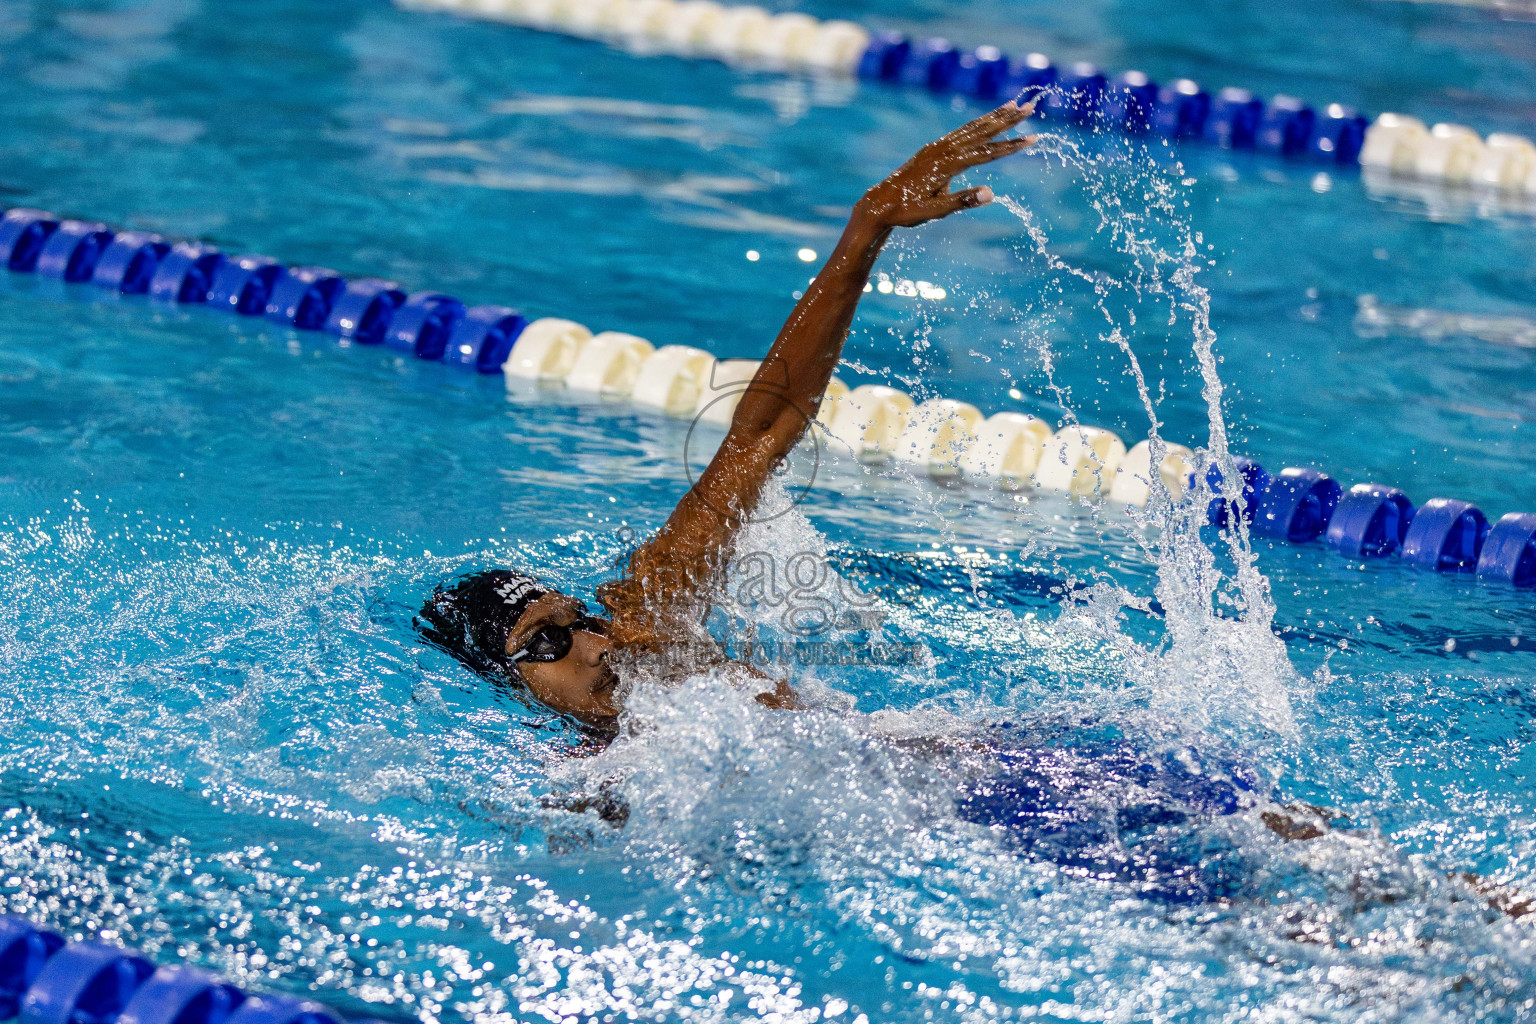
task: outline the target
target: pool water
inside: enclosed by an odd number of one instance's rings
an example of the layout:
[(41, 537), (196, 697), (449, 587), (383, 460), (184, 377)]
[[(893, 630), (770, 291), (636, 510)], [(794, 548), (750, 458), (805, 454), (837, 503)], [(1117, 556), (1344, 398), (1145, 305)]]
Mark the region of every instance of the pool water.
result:
[[(1448, 870), (1535, 893), (1532, 594), (1335, 557), (1318, 545), (1243, 548), (1170, 518), (860, 470), (828, 451), (801, 503), (752, 529), (747, 547), (815, 570), (716, 626), (790, 644), (785, 610), (828, 611), (841, 641), (917, 652), (907, 663), (792, 666), (815, 711), (773, 715), (716, 676), (636, 689), (630, 734), (604, 752), (417, 642), (410, 618), (436, 581), (476, 567), (516, 563), (588, 597), (637, 535), (660, 524), (686, 486), (688, 424), (467, 375), (245, 320), (0, 276), (0, 676), (1, 910), (216, 970), (255, 990), (312, 994), (345, 1015), (393, 1020), (1530, 1020), (1536, 1013), (1531, 927), (1492, 911)], [(432, 288), (731, 355), (760, 356), (838, 230), (859, 190), (967, 113), (929, 95), (742, 72), (396, 9), (376, 0), (92, 3), (17, 0), (0, 9), (0, 200)], [(1068, 135), (982, 177), (1031, 221), (1000, 205), (900, 239), (878, 269), (943, 298), (872, 292), (862, 306), (841, 376), (1147, 436), (1150, 419), (1114, 330), (1137, 356), (1165, 439), (1206, 446), (1213, 423), (1202, 389), (1220, 378), (1231, 451), (1504, 511), (1536, 509), (1536, 353), (1466, 333), (1377, 328), (1359, 311), (1379, 306), (1530, 321), (1536, 314), (1536, 226), (1529, 217), (1375, 197), (1356, 176), (1199, 149), (1178, 153)], [(1294, 13), (1266, 5), (823, 2), (805, 10), (1050, 54), (1530, 133), (1536, 26), (1460, 8), (1363, 0)], [(974, 740), (1004, 720), (1029, 750), (1126, 742), (1222, 778), (1253, 778), (1262, 799), (1339, 809), (1349, 817), (1325, 839), (1285, 843), (1250, 812), (1199, 816), (1166, 834), (1223, 872), (1226, 899), (1177, 900), (1028, 849), (957, 811), (955, 780), (978, 769)], [(1204, 287), (1219, 364), (1198, 360)], [(1127, 811), (1105, 792), (1101, 818)]]

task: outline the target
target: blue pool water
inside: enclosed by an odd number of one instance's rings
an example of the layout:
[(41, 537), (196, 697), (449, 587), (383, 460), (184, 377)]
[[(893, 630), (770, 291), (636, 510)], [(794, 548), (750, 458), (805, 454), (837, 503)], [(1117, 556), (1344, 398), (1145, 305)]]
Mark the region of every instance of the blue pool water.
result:
[[(0, 910), (218, 970), (253, 989), (314, 994), (344, 1014), (398, 1020), (1531, 1020), (1536, 991), (1530, 927), (1492, 913), (1444, 871), (1471, 871), (1532, 893), (1534, 612), (1525, 593), (1333, 557), (1319, 546), (1257, 547), (1256, 579), (1211, 535), (1212, 566), (1124, 513), (826, 465), (802, 506), (752, 535), (761, 550), (808, 553), (853, 586), (820, 577), (808, 598), (872, 606), (884, 641), (921, 650), (913, 665), (797, 669), (818, 711), (774, 716), (710, 676), (635, 694), (636, 732), (598, 756), (565, 757), (577, 738), (416, 643), (410, 616), (436, 581), (469, 568), (511, 561), (589, 596), (633, 535), (660, 524), (686, 485), (683, 423), (537, 393), (250, 321), (0, 276), (0, 791)], [(0, 7), (0, 199), (448, 291), (731, 355), (761, 355), (803, 285), (861, 189), (964, 114), (927, 95), (759, 75), (395, 9), (375, 0), (92, 3), (15, 0)], [(867, 296), (842, 376), (1146, 435), (1149, 420), (1109, 329), (1124, 330), (1149, 380), (1164, 437), (1203, 446), (1210, 431), (1192, 315), (1147, 283), (1197, 231), (1234, 452), (1479, 503), (1487, 512), (1536, 511), (1536, 354), (1475, 332), (1370, 328), (1361, 306), (1536, 319), (1536, 222), (1519, 215), (1373, 195), (1357, 177), (1200, 149), (1169, 156), (1075, 136), (982, 178), (1030, 211), (1054, 268), (1003, 206), (929, 228), (892, 246), (879, 270), (943, 287), (945, 299)], [(1528, 132), (1536, 106), (1536, 26), (1459, 8), (1362, 0), (1291, 13), (1269, 5), (825, 2), (807, 11), (1131, 67)], [(1222, 899), (1170, 900), (1073, 856), (1044, 856), (957, 809), (956, 780), (979, 771), (975, 743), (1003, 720), (1028, 751), (1128, 742), (1204, 776), (1253, 778), (1261, 798), (1342, 809), (1349, 822), (1321, 841), (1284, 843), (1251, 813), (1201, 814), (1158, 834), (1220, 875)], [(1106, 784), (1094, 820), (1131, 851), (1145, 828)], [(1128, 224), (1160, 246), (1139, 272), (1120, 241)], [(629, 814), (621, 829), (578, 802), (593, 795)]]

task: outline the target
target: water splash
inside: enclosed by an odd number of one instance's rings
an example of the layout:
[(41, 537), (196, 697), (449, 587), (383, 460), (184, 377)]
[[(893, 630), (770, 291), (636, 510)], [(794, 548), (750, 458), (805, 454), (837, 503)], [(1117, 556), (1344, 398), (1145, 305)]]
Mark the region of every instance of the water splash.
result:
[[(1113, 643), (1126, 660), (1128, 674), (1160, 709), (1188, 716), (1199, 729), (1224, 724), (1259, 742), (1264, 731), (1293, 740), (1297, 731), (1288, 695), (1297, 680), (1282, 643), (1273, 631), (1275, 608), (1240, 514), (1219, 536), (1229, 567), (1223, 570), (1201, 533), (1211, 495), (1204, 467), (1215, 466), (1225, 480), (1236, 479), (1210, 316), (1210, 295), (1198, 277), (1209, 261), (1202, 251), (1203, 239), (1184, 214), (1180, 199), (1190, 183), (1179, 165), (1155, 160), (1147, 146), (1125, 140), (1097, 139), (1092, 153), (1082, 139), (1043, 134), (1037, 150), (1072, 176), (1099, 222), (1096, 232), (1123, 261), (1118, 273), (1082, 270), (1055, 252), (1048, 231), (1029, 207), (1011, 196), (1000, 196), (1001, 204), (1023, 223), (1028, 248), (1059, 290), (1074, 282), (1089, 289), (1106, 326), (1099, 340), (1116, 348), (1124, 360), (1145, 414), (1154, 467), (1167, 452), (1158, 409), (1135, 346), (1139, 309), (1150, 304), (1166, 309), (1168, 335), (1184, 331), (1197, 365), (1208, 428), (1207, 443), (1197, 450), (1197, 486), (1187, 500), (1173, 502), (1159, 474), (1154, 474), (1149, 508), (1131, 514), (1151, 529), (1148, 543), (1158, 566), (1155, 596), (1166, 613), (1163, 644), (1151, 649), (1119, 634), (1112, 621), (1129, 594), (1110, 585), (1093, 588), (1094, 605), (1076, 620), (1096, 636)], [(1042, 322), (1022, 324), (1027, 342), (1038, 352), (1049, 386), (1071, 415), (1069, 397), (1055, 383), (1056, 354)]]

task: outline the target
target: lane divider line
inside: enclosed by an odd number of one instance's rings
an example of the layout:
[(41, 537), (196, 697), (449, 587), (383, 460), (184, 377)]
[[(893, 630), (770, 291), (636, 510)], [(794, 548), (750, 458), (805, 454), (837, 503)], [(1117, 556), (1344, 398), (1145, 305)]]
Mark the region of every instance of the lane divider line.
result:
[(715, 60), (750, 68), (845, 77), (968, 97), (985, 104), (1020, 95), (1039, 97), (1038, 116), (1044, 121), (1114, 129), (1132, 135), (1154, 134), (1178, 140), (1202, 140), (1226, 148), (1263, 151), (1290, 158), (1307, 158), (1335, 165), (1354, 166), (1369, 122), (1355, 110), (1342, 104), (1312, 105), (1282, 94), (1267, 103), (1246, 89), (1224, 88), (1210, 94), (1189, 78), (1160, 85), (1136, 69), (1111, 77), (1089, 62), (1059, 67), (1040, 53), (1011, 57), (990, 44), (963, 50), (942, 37), (914, 39), (900, 32), (873, 32), (850, 21), (821, 21), (800, 13), (772, 14), (754, 6), (726, 6), (703, 0), (395, 0), (401, 8), (445, 13), (604, 42), (641, 54)]
[(991, 44), (963, 50), (943, 37), (913, 38), (895, 31), (872, 31), (849, 21), (821, 21), (800, 13), (772, 14), (754, 6), (723, 6), (710, 0), (394, 0), (403, 9), (441, 12), (609, 43), (639, 54), (717, 60), (748, 68), (848, 77), (991, 103), (1017, 96), (1039, 97), (1037, 115), (1047, 124), (1054, 122), (1187, 141), (1345, 167), (1361, 166), (1377, 174), (1536, 199), (1536, 144), (1518, 135), (1497, 132), (1484, 139), (1465, 125), (1438, 124), (1431, 129), (1412, 116), (1386, 112), (1372, 121), (1346, 104), (1315, 105), (1282, 93), (1266, 101), (1245, 88), (1229, 87), (1209, 92), (1187, 77), (1159, 85), (1140, 70), (1129, 70), (1112, 77), (1092, 63), (1080, 62), (1060, 67), (1040, 52), (1011, 57)]
[(100, 941), (71, 943), (21, 917), (0, 916), (0, 1020), (19, 1018), (20, 1024), (340, 1024), (339, 1019), (319, 1003), (285, 997), (250, 995), (211, 974), (187, 965), (157, 966), (135, 951)]
[[(166, 303), (197, 305), (380, 347), (468, 372), (503, 375), (510, 389), (532, 386), (596, 395), (676, 418), (703, 420), (724, 429), (759, 365), (754, 360), (722, 359), (694, 346), (662, 345), (620, 331), (595, 332), (575, 321), (553, 317), (529, 321), (510, 306), (468, 306), (450, 294), (407, 291), (380, 278), (349, 279), (321, 267), (290, 267), (261, 255), (226, 256), (212, 246), (59, 218), (41, 210), (16, 208), (0, 216), (0, 263), (15, 273), (33, 273)], [(1176, 502), (1194, 488), (1200, 459), (1188, 446), (1162, 442), (1156, 466), (1150, 438), (1129, 447), (1110, 430), (1071, 422), (1054, 429), (1039, 417), (1007, 410), (989, 416), (972, 404), (939, 397), (919, 403), (900, 389), (870, 383), (853, 388), (833, 377), (818, 414), (815, 443), (834, 444), (862, 464), (900, 464), (922, 474), (1014, 491), (1029, 490), (1144, 507), (1160, 487)], [(1322, 542), (1352, 560), (1390, 557), (1433, 571), (1467, 573), (1519, 587), (1536, 586), (1536, 514), (1510, 513), (1491, 526), (1482, 512), (1464, 501), (1435, 497), (1418, 509), (1397, 489), (1369, 482), (1348, 489), (1318, 469), (1293, 467), (1272, 475), (1255, 461), (1239, 457), (1234, 463), (1241, 480), (1228, 487), (1215, 465), (1206, 469), (1210, 524), (1223, 528), (1242, 515), (1256, 536), (1289, 543)]]

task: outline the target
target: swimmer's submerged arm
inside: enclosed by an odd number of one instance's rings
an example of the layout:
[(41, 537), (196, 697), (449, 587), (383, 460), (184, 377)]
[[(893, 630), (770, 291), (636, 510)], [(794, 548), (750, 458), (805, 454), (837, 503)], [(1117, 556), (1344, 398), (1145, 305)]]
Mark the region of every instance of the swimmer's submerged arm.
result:
[(954, 176), (1016, 152), (1034, 143), (1033, 137), (995, 139), (1030, 116), (1033, 108), (1009, 104), (970, 122), (927, 146), (861, 198), (832, 254), (791, 313), (737, 407), (727, 437), (694, 487), (684, 496), (663, 528), (630, 558), (630, 578), (652, 597), (681, 597), (684, 591), (705, 587), (773, 471), (793, 449), (815, 417), (850, 330), (855, 311), (876, 260), (894, 227), (912, 227), (991, 202), (993, 193), (986, 186), (950, 191)]
[[(1309, 804), (1290, 804), (1279, 807), (1272, 807), (1259, 814), (1264, 825), (1286, 842), (1308, 841), (1327, 836), (1335, 822), (1348, 820), (1346, 815)], [(1446, 877), (1465, 884), (1492, 909), (1515, 919), (1525, 918), (1536, 913), (1536, 899), (1511, 886), (1499, 884), (1468, 871), (1448, 871)]]

